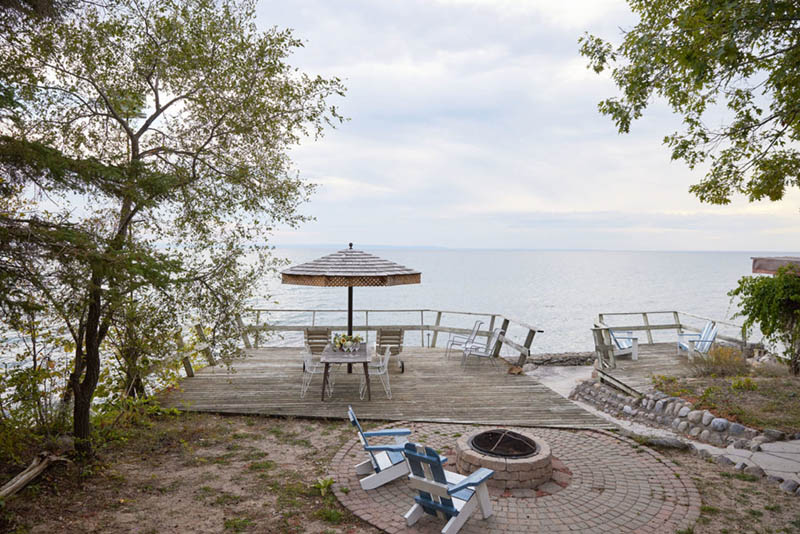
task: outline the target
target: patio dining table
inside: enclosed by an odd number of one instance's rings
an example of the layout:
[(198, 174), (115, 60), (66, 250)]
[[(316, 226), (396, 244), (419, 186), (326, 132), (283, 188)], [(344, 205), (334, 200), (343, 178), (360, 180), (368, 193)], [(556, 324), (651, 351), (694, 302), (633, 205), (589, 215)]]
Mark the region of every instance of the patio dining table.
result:
[(365, 343), (361, 343), (357, 350), (349, 352), (342, 351), (334, 349), (333, 345), (329, 343), (323, 350), (320, 359), (320, 363), (324, 364), (324, 369), (322, 389), (322, 401), (325, 401), (325, 392), (329, 377), (329, 368), (331, 364), (355, 364), (359, 363), (363, 364), (363, 369), (366, 383), (368, 400), (371, 400), (371, 395), (369, 373), (368, 365), (372, 356)]

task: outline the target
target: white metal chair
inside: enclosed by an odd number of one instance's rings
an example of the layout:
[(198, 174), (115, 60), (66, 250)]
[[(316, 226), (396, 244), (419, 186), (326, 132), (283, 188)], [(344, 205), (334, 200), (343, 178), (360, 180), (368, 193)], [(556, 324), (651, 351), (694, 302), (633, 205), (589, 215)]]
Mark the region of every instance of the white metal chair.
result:
[[(311, 349), (307, 344), (303, 356), (303, 372), (301, 386), (301, 392), (300, 397), (304, 398), (307, 391), (312, 380), (315, 375), (322, 375), (324, 372), (324, 365), (317, 360), (313, 359)], [(329, 374), (327, 384), (327, 391), (328, 397), (332, 397), (334, 381), (333, 365), (329, 369)]]
[(487, 340), (486, 345), (482, 347), (479, 345), (474, 344), (465, 348), (463, 351), (461, 366), (465, 365), (468, 357), (472, 355), (478, 358), (488, 358), (492, 364), (496, 366), (494, 355), (495, 350), (501, 338), (505, 333), (502, 329), (498, 328), (493, 331), (491, 335)]
[(632, 331), (617, 331), (609, 329), (610, 336), (616, 347), (614, 350), (614, 356), (618, 356), (630, 354), (632, 360), (638, 360), (638, 338), (634, 336)]
[[(377, 363), (368, 365), (368, 373), (369, 377), (377, 376), (380, 380), (386, 393), (388, 399), (392, 398), (389, 375), (388, 371), (391, 354), (390, 347), (386, 346), (384, 349), (384, 353), (379, 359)], [(360, 385), (360, 397), (363, 401), (366, 393), (366, 377), (362, 374)]]
[(483, 324), (483, 321), (476, 321), (470, 334), (466, 336), (455, 334), (451, 334), (446, 347), (446, 354), (445, 352), (446, 359), (449, 359), (450, 352), (454, 349), (462, 351), (474, 343), (481, 325)]

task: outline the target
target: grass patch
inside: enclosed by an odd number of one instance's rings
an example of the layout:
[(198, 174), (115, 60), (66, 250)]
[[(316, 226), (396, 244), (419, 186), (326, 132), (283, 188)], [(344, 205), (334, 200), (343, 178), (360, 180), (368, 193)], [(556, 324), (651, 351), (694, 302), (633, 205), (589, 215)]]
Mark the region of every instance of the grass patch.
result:
[(681, 397), (692, 403), (696, 409), (708, 409), (718, 416), (758, 429), (772, 428), (794, 433), (800, 426), (800, 377), (792, 377), (784, 368), (784, 374), (779, 376), (757, 376), (756, 370), (751, 370), (750, 376), (740, 376), (729, 378), (718, 376), (690, 377), (682, 378), (659, 376), (653, 378), (654, 387), (668, 395)]
[(253, 471), (267, 471), (273, 469), (276, 465), (274, 461), (270, 460), (263, 460), (265, 461), (253, 462), (248, 465), (248, 470)]
[(706, 514), (717, 514), (719, 513), (719, 509), (717, 507), (708, 505), (702, 505), (700, 509), (701, 513)]
[(253, 524), (253, 521), (247, 518), (231, 518), (224, 521), (224, 527), (226, 531), (238, 532), (242, 532), (246, 530), (249, 526)]
[(725, 471), (719, 473), (721, 477), (728, 478), (732, 478), (748, 482), (755, 482), (759, 480), (759, 477), (754, 475), (738, 472), (733, 473)]
[(342, 522), (344, 516), (342, 512), (336, 509), (332, 508), (324, 508), (319, 510), (316, 514), (318, 518), (328, 523), (334, 524), (338, 524)]

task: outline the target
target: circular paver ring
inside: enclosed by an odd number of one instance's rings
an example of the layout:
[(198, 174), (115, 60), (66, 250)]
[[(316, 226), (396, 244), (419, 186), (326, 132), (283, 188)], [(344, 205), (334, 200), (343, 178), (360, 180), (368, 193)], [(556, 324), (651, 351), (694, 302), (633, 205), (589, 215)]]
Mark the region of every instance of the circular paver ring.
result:
[[(562, 490), (549, 495), (526, 490), (490, 490), (494, 515), (484, 521), (477, 510), (462, 529), (461, 533), (512, 532), (570, 532), (599, 533), (603, 532), (670, 533), (691, 527), (699, 517), (700, 501), (699, 493), (686, 473), (657, 453), (630, 440), (604, 431), (578, 431), (542, 428), (526, 430), (547, 441), (558, 458), (573, 476)], [(353, 467), (368, 457), (358, 441), (354, 439), (341, 448), (333, 458), (331, 475), (335, 481), (334, 492), (342, 504), (361, 519), (387, 532), (439, 533), (445, 522), (426, 514), (414, 527), (406, 527), (403, 516), (413, 504), (413, 493), (404, 477), (369, 492), (362, 490)], [(486, 427), (475, 425), (412, 423), (403, 426), (412, 430), (411, 440), (433, 447), (455, 461), (454, 441), (461, 435)]]

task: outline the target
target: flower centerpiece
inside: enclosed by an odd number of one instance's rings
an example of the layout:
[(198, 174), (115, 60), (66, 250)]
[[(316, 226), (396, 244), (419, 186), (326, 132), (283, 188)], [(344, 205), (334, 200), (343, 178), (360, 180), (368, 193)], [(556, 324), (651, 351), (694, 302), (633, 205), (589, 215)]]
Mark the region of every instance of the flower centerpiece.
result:
[(358, 350), (360, 344), (363, 340), (362, 336), (354, 335), (353, 336), (342, 334), (336, 334), (333, 339), (333, 348), (338, 351), (350, 352)]

